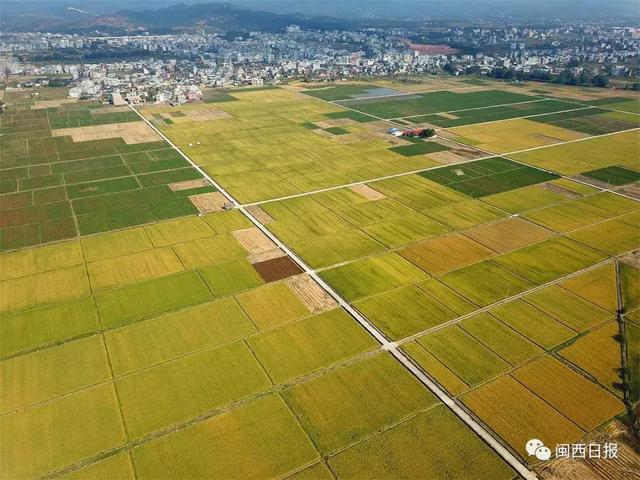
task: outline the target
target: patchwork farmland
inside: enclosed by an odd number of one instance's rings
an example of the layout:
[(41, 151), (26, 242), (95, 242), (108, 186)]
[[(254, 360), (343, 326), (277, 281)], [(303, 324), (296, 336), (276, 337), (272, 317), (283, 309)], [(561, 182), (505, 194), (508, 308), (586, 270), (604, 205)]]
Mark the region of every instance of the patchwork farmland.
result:
[[(549, 446), (580, 442), (625, 419), (625, 398), (637, 406), (640, 395), (640, 159), (637, 99), (596, 89), (589, 95), (553, 85), (541, 96), (533, 85), (515, 87), (491, 81), (473, 85), (450, 79), (423, 83), (423, 90), (391, 81), (319, 86), (306, 85), (207, 91), (203, 101), (179, 105), (105, 106), (95, 102), (67, 100), (64, 90), (47, 89), (37, 98), (17, 89), (5, 92), (8, 109), (0, 116), (2, 192), (0, 198), (0, 478), (282, 478), (478, 478), (505, 479), (543, 477), (549, 464), (527, 454), (524, 443), (536, 437)], [(390, 135), (389, 128), (435, 128), (434, 139)], [(621, 341), (627, 346), (629, 379), (621, 381)], [(625, 450), (629, 464), (639, 461)]]

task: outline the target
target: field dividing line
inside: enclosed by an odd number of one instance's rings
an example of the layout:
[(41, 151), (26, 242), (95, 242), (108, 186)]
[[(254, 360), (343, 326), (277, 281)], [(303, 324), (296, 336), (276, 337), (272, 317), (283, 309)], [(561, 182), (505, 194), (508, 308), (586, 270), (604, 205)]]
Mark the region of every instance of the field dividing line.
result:
[[(505, 157), (546, 148), (556, 147), (572, 143), (640, 130), (640, 126), (635, 128), (616, 132), (564, 141), (552, 144), (539, 146), (503, 153), (494, 153), (444, 137), (443, 139), (466, 148), (470, 148), (487, 155), (479, 157), (449, 164), (418, 169), (349, 183), (276, 198), (241, 204), (245, 207), (249, 207), (317, 194), (349, 187), (372, 183), (433, 170), (440, 168), (457, 166), (497, 157)], [(616, 191), (593, 185), (575, 178), (509, 158), (516, 163), (550, 173), (603, 191), (607, 191), (631, 199), (638, 201), (634, 198)]]
[(354, 308), (301, 259), (273, 234), (256, 218), (242, 206), (211, 177), (186, 155), (144, 116), (130, 105), (128, 106), (137, 114), (157, 133), (170, 145), (227, 198), (261, 231), (289, 256), (306, 273), (312, 278), (344, 309), (381, 344), (382, 348), (388, 351), (412, 373), (466, 424), (470, 428), (479, 436), (507, 463), (523, 477), (527, 480), (535, 480), (537, 476), (474, 418), (400, 351), (395, 343), (391, 342), (367, 319)]
[[(587, 140), (597, 138), (634, 131), (640, 130), (640, 126), (635, 128), (617, 132), (613, 132), (601, 135), (581, 138), (559, 143), (536, 147), (523, 150), (493, 155), (503, 157), (513, 162), (551, 174), (598, 190), (616, 195), (638, 202), (640, 201), (639, 199), (621, 192), (592, 184), (583, 180), (579, 179), (537, 166), (529, 164), (523, 161), (512, 158), (510, 156), (535, 150), (554, 147)], [(465, 144), (452, 139), (447, 140), (458, 145), (465, 146)], [(472, 147), (481, 152), (491, 153), (487, 151), (476, 147)], [(472, 161), (482, 160), (479, 158)]]
[[(562, 276), (550, 281), (533, 287), (516, 294), (509, 296), (490, 304), (454, 318), (432, 327), (420, 331), (403, 338), (396, 341), (397, 345), (401, 346), (428, 334), (436, 332), (450, 326), (455, 325), (469, 318), (479, 314), (486, 313), (490, 310), (501, 305), (517, 300), (545, 289), (603, 266), (611, 262), (615, 257), (608, 257), (594, 264)], [(630, 250), (620, 254), (620, 256), (630, 253), (635, 250)], [(515, 273), (511, 270), (508, 271)]]
[[(336, 104), (341, 105), (341, 102), (350, 102), (364, 100), (405, 96), (416, 95), (422, 95), (420, 94), (448, 91), (467, 90), (476, 89), (473, 91), (482, 91), (495, 90), (495, 88), (488, 88), (483, 85), (468, 85), (447, 89), (446, 88), (431, 90), (422, 90), (414, 92), (403, 92), (386, 95), (369, 96), (358, 98), (351, 98), (335, 100), (327, 100), (309, 95), (310, 97)], [(337, 85), (330, 85), (326, 88), (332, 87)], [(308, 91), (312, 91), (315, 89), (311, 89)], [(305, 93), (303, 91), (299, 93)]]
[(559, 111), (526, 115), (495, 120), (490, 120), (483, 122), (477, 122), (455, 126), (449, 127), (439, 127), (434, 124), (437, 128), (434, 130), (444, 130), (456, 128), (471, 127), (478, 125), (484, 125), (501, 122), (523, 119), (527, 119), (537, 117), (557, 114), (562, 113), (572, 112), (595, 108), (595, 107), (586, 106), (582, 106)]
[[(404, 93), (357, 98), (337, 100), (327, 100), (309, 95), (310, 97), (354, 110), (342, 102), (353, 102), (361, 100), (377, 99), (382, 98), (390, 98), (402, 96), (417, 95), (445, 91), (454, 91), (475, 88), (472, 86), (467, 87), (458, 87), (449, 89), (420, 91), (408, 93)], [(572, 104), (597, 108), (614, 112), (624, 113), (628, 113), (633, 115), (640, 116), (640, 113), (626, 111), (599, 105), (590, 105), (586, 103), (582, 103), (574, 99), (567, 99), (550, 96), (537, 95), (528, 95), (534, 98), (541, 100), (554, 100)], [(476, 86), (477, 89), (470, 93), (494, 90), (500, 90), (499, 85), (493, 86)], [(525, 93), (520, 94), (527, 95), (532, 92), (529, 90), (524, 90)], [(635, 101), (636, 99), (629, 97), (623, 97), (630, 101)], [(411, 116), (406, 117), (393, 117), (398, 119), (410, 118)], [(523, 103), (529, 103), (530, 101), (520, 102)], [(480, 108), (490, 108), (488, 107), (477, 107)], [(450, 113), (448, 112), (437, 112), (440, 113)], [(423, 116), (421, 115), (413, 115), (416, 116)]]
[(436, 112), (424, 114), (419, 114), (401, 117), (392, 117), (391, 120), (395, 120), (398, 119), (403, 120), (423, 116), (436, 115), (444, 113), (455, 113), (478, 110), (503, 107), (523, 104), (543, 102), (553, 100), (549, 98), (539, 98), (533, 97), (537, 99), (531, 100), (527, 100), (519, 102), (513, 102), (509, 103), (492, 105), (462, 109), (443, 111)]

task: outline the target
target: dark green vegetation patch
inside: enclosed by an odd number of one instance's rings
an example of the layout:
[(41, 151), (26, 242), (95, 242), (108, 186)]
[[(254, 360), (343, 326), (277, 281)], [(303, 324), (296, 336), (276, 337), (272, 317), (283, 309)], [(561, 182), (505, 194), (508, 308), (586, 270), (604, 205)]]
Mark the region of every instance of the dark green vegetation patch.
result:
[(346, 106), (375, 116), (387, 119), (421, 115), (465, 109), (524, 102), (535, 100), (533, 96), (495, 90), (464, 93), (455, 93), (446, 91), (430, 92), (426, 93), (353, 100), (342, 102)]
[(279, 89), (279, 87), (274, 85), (265, 85), (261, 86), (242, 87), (231, 90), (233, 91), (241, 93), (248, 92), (263, 91), (268, 90), (274, 90)]
[(206, 89), (203, 91), (202, 100), (206, 103), (216, 103), (232, 101), (236, 101), (236, 98), (229, 94), (227, 90), (219, 89)]
[(540, 116), (531, 118), (531, 120), (556, 126), (591, 135), (599, 135), (636, 128), (640, 125), (640, 117), (629, 113), (613, 112), (595, 107)]
[(515, 104), (515, 105), (494, 106), (478, 109), (456, 112), (452, 114), (459, 118), (446, 118), (438, 114), (426, 115), (411, 118), (412, 123), (428, 123), (447, 128), (465, 125), (523, 117), (579, 108), (574, 105), (562, 101), (554, 100), (542, 100)]
[(329, 86), (325, 88), (319, 87), (304, 91), (303, 93), (310, 96), (324, 100), (330, 101), (345, 100), (357, 95), (361, 95), (370, 90), (379, 88), (377, 85), (364, 84), (360, 85), (349, 85)]
[(438, 152), (442, 151), (449, 150), (449, 148), (440, 144), (433, 142), (417, 141), (411, 145), (407, 145), (395, 147), (388, 149), (403, 156), (414, 156)]
[(544, 171), (510, 161), (501, 157), (492, 158), (458, 165), (439, 168), (422, 172), (419, 175), (472, 197), (476, 198), (511, 190), (552, 180), (559, 177)]
[(640, 181), (640, 172), (617, 166), (613, 166), (585, 172), (584, 171), (583, 175), (609, 184), (618, 186)]
[(216, 190), (212, 187), (175, 191), (167, 186), (171, 183), (200, 178), (200, 174), (190, 166), (186, 160), (162, 141), (127, 145), (121, 138), (76, 142), (69, 136), (53, 137), (49, 124), (61, 127), (105, 124), (115, 121), (140, 121), (139, 116), (127, 111), (99, 113), (101, 105), (94, 102), (78, 102), (47, 110), (33, 110), (11, 106), (2, 117), (0, 154), (0, 250), (15, 249), (62, 239), (191, 214), (198, 212), (187, 196)]
[(360, 123), (366, 123), (376, 121), (377, 119), (368, 115), (355, 111), (349, 110), (344, 111), (334, 112), (324, 114), (325, 117), (332, 119), (343, 119), (345, 118), (353, 120)]
[(327, 128), (324, 130), (333, 135), (344, 135), (350, 133), (349, 131), (341, 127), (329, 127), (331, 128)]

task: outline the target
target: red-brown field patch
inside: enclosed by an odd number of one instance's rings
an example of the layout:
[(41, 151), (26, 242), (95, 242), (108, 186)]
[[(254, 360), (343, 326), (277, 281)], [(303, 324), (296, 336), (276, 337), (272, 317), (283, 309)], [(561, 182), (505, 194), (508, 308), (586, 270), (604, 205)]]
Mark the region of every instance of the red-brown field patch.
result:
[(256, 270), (266, 282), (272, 282), (293, 276), (302, 273), (302, 269), (287, 256), (276, 258), (252, 264)]

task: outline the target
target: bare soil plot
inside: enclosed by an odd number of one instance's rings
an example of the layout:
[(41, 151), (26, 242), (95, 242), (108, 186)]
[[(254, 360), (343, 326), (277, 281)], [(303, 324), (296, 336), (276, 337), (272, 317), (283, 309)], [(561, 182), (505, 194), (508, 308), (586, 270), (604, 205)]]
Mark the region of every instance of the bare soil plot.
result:
[(258, 263), (274, 259), (285, 256), (285, 252), (278, 247), (274, 247), (274, 248), (267, 250), (251, 254), (247, 256), (247, 261), (252, 264)]
[(71, 136), (74, 142), (79, 142), (117, 138), (122, 138), (126, 144), (134, 144), (161, 141), (161, 138), (150, 128), (143, 121), (137, 122), (119, 123), (81, 127), (55, 129), (50, 132), (55, 137)]
[(112, 106), (110, 107), (105, 107), (92, 110), (92, 115), (98, 115), (103, 114), (116, 113), (129, 112), (130, 110), (128, 107), (124, 106)]
[(469, 157), (465, 155), (460, 154), (461, 150), (454, 151), (453, 149), (448, 151), (437, 152), (429, 154), (429, 158), (437, 161), (443, 164), (453, 164), (462, 162), (469, 159)]
[(568, 198), (579, 198), (581, 195), (578, 193), (562, 187), (558, 185), (551, 183), (546, 183), (541, 185), (548, 190), (563, 195)]
[(386, 198), (386, 195), (365, 184), (360, 184), (354, 186), (348, 187), (353, 191), (365, 198), (372, 201), (379, 200)]
[(78, 102), (76, 99), (68, 99), (60, 99), (46, 100), (35, 102), (30, 108), (33, 110), (37, 110), (51, 108), (59, 107), (65, 104)]
[(272, 222), (276, 220), (272, 217), (259, 206), (255, 205), (253, 206), (247, 207), (247, 211), (257, 219), (260, 223), (267, 224)]
[(333, 309), (337, 306), (337, 302), (307, 274), (303, 274), (290, 277), (287, 282), (289, 286), (302, 302), (312, 313), (316, 314)]
[(256, 227), (252, 227), (244, 229), (236, 230), (232, 232), (233, 235), (236, 239), (249, 254), (254, 254), (261, 253), (272, 250), (276, 245), (263, 233)]
[(191, 203), (197, 208), (199, 212), (203, 214), (217, 212), (223, 210), (228, 201), (220, 192), (212, 192), (189, 196)]
[[(215, 107), (209, 106), (203, 110), (189, 110), (184, 112), (186, 116), (189, 120), (197, 122), (215, 120), (227, 118), (232, 116), (228, 113)], [(173, 120), (175, 121), (175, 117)]]
[(253, 263), (253, 267), (257, 270), (261, 277), (267, 282), (272, 282), (293, 276), (302, 273), (302, 269), (288, 256), (282, 256), (280, 257), (255, 263)]
[(172, 183), (167, 186), (173, 191), (179, 191), (192, 189), (202, 187), (209, 186), (209, 182), (203, 178), (199, 178), (201, 179), (190, 180), (179, 182)]

